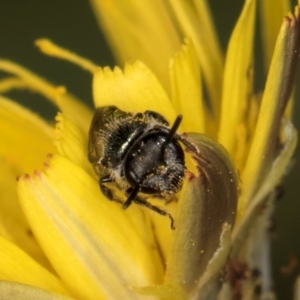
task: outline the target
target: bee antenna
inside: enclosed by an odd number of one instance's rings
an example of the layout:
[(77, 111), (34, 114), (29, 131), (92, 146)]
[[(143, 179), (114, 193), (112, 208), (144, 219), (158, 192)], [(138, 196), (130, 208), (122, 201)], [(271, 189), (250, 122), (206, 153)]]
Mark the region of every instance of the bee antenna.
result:
[(167, 145), (168, 144), (170, 143), (176, 132), (178, 128), (179, 127), (182, 120), (182, 114), (178, 115), (170, 130), (168, 135), (167, 135), (166, 139), (162, 145), (161, 149), (161, 153), (163, 154)]

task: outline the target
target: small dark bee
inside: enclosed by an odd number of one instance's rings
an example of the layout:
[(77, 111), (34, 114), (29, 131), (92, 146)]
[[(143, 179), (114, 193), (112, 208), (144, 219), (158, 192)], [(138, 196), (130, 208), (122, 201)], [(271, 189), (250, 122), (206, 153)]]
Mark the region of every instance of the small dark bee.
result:
[[(185, 173), (184, 151), (178, 141), (180, 136), (176, 132), (182, 120), (182, 114), (177, 117), (172, 127), (169, 127), (169, 123), (158, 113), (151, 111), (146, 111), (143, 113), (130, 113), (122, 111), (114, 106), (105, 106), (97, 108), (92, 121), (89, 134), (89, 160), (93, 165), (96, 172), (99, 176), (99, 183), (101, 191), (109, 200), (113, 200), (122, 203), (125, 210), (133, 202), (149, 208), (162, 215), (168, 216), (171, 221), (171, 226), (174, 230), (174, 220), (171, 214), (149, 203), (146, 199), (150, 197), (157, 197), (170, 200), (174, 194), (181, 190)], [(118, 189), (125, 191), (126, 200), (122, 201), (116, 198), (112, 189), (106, 185), (110, 183), (114, 183)]]

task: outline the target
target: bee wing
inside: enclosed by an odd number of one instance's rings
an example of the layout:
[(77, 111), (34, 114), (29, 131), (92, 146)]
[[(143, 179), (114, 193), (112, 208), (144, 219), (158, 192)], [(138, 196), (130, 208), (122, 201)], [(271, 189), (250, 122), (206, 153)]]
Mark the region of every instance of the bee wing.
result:
[(89, 132), (88, 153), (88, 157), (90, 162), (93, 163), (97, 162), (100, 158), (103, 152), (102, 150), (103, 144), (103, 140), (102, 142), (100, 137), (101, 137), (100, 133), (103, 129), (106, 123), (104, 119), (103, 111), (103, 107), (98, 107), (95, 112), (92, 120)]
[(88, 154), (89, 161), (92, 163), (97, 163), (103, 155), (103, 147), (105, 147), (105, 141), (102, 136), (103, 131), (107, 130), (107, 124), (113, 120), (123, 118), (131, 114), (118, 109), (116, 106), (104, 106), (96, 108), (91, 124), (89, 133)]

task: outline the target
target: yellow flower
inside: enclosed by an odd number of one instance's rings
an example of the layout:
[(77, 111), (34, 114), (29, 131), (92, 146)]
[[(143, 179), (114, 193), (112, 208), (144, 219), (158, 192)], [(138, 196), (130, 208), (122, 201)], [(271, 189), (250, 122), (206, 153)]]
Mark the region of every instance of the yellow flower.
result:
[[(297, 138), (290, 117), (292, 83), (299, 51), (299, 6), (283, 20), (280, 31), (280, 20), (288, 10), (286, 0), (275, 16), (268, 13), (275, 7), (280, 7), (279, 2), (266, 1), (258, 7), (264, 24), (265, 60), (268, 77), (262, 96), (255, 93), (253, 87), (253, 42), (256, 6), (256, 0), (247, 0), (232, 34), (225, 59), (221, 53), (208, 9), (204, 1), (169, 0), (168, 5), (161, 1), (110, 1), (92, 0), (94, 10), (120, 63), (128, 61), (123, 70), (117, 67), (113, 69), (99, 67), (90, 61), (60, 47), (45, 39), (38, 40), (36, 44), (44, 53), (71, 61), (93, 74), (93, 93), (95, 106), (115, 105), (126, 112), (158, 111), (171, 123), (179, 113), (184, 116), (179, 132), (197, 132), (181, 135), (189, 153), (187, 177), (178, 202), (166, 205), (160, 200), (152, 199), (154, 203), (171, 212), (175, 217), (176, 230), (172, 231), (168, 220), (136, 205), (122, 211), (118, 203), (109, 202), (100, 192), (96, 176), (87, 159), (88, 132), (93, 113), (63, 87), (56, 87), (17, 64), (6, 60), (0, 60), (0, 70), (13, 76), (0, 80), (0, 94), (13, 89), (27, 89), (40, 93), (58, 107), (55, 129), (37, 116), (4, 96), (0, 96), (1, 141), (0, 145), (2, 197), (0, 211), (0, 294), (6, 299), (88, 299), (144, 299), (144, 295), (165, 299), (207, 299), (212, 298), (229, 299), (243, 295), (254, 298), (259, 287), (264, 298), (271, 293), (268, 238), (265, 228), (276, 196), (274, 191), (283, 176), (295, 149)], [(256, 281), (252, 275), (258, 270), (261, 276)], [(216, 138), (227, 150), (218, 143), (210, 138)], [(238, 278), (237, 270), (242, 270), (242, 275)], [(21, 174), (16, 183), (13, 178)], [(238, 179), (234, 163), (240, 175)]]

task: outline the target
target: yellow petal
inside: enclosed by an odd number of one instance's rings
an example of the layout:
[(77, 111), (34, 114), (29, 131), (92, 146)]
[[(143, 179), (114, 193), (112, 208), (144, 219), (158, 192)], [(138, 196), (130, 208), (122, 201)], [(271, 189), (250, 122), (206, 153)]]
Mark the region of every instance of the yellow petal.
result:
[(69, 61), (75, 64), (92, 73), (94, 72), (97, 67), (97, 65), (96, 65), (89, 60), (78, 55), (55, 44), (51, 41), (47, 39), (39, 39), (35, 41), (35, 45), (39, 47), (40, 51), (47, 55), (52, 56)]
[(243, 10), (231, 37), (227, 53), (225, 66), (223, 88), (220, 126), (218, 140), (229, 152), (233, 156), (236, 150), (237, 128), (245, 118), (245, 114), (247, 114), (249, 95), (252, 91), (252, 71), (251, 71), (253, 60), (253, 43), (256, 1), (254, 0), (246, 0)]
[(261, 24), (260, 28), (262, 33), (262, 39), (264, 55), (264, 60), (265, 70), (267, 71), (269, 68), (274, 50), (277, 37), (279, 32), (283, 17), (291, 10), (290, 5), (290, 0), (265, 0), (263, 1), (258, 1), (259, 7), (260, 16)]
[[(259, 8), (261, 22), (262, 26), (260, 26), (261, 30), (264, 55), (264, 63), (266, 74), (270, 66), (272, 57), (274, 50), (276, 41), (282, 22), (283, 17), (291, 10), (290, 0), (265, 0), (263, 1), (258, 1), (260, 10)], [(293, 111), (294, 102), (293, 95), (291, 95), (291, 98), (287, 106), (285, 114), (287, 118), (291, 118)]]
[[(166, 262), (174, 231), (170, 226), (170, 222), (169, 218), (159, 215), (150, 211), (149, 213), (152, 223), (153, 230), (157, 240), (161, 253), (162, 258), (165, 263)], [(162, 199), (151, 199), (151, 203), (156, 206), (161, 208), (165, 211), (169, 212), (174, 217), (176, 212), (177, 206), (177, 202), (173, 201), (170, 203), (163, 202)]]
[(163, 273), (162, 266), (148, 222), (140, 215), (140, 208), (134, 205), (124, 212), (119, 204), (108, 201), (100, 192), (97, 182), (81, 169), (66, 159), (57, 155), (49, 163), (50, 165), (44, 173), (39, 172), (32, 178), (26, 176), (19, 181), (19, 194), (22, 206), (36, 236), (59, 276), (73, 294), (83, 299), (136, 299), (137, 295), (128, 287), (151, 285), (161, 282)]
[(94, 174), (94, 170), (88, 160), (88, 150), (87, 132), (83, 132), (80, 127), (75, 124), (65, 116), (60, 113), (56, 117), (57, 123), (55, 129), (55, 145), (59, 153), (63, 156), (67, 158), (91, 174)]
[(285, 18), (282, 25), (277, 41), (263, 97), (253, 140), (244, 171), (242, 175), (243, 187), (243, 192), (239, 204), (239, 216), (243, 214), (253, 195), (259, 186), (262, 179), (269, 171), (275, 155), (276, 155), (279, 147), (278, 142), (279, 131), (283, 114), (285, 110), (287, 102), (290, 96), (297, 62), (298, 61), (299, 41), (300, 30), (299, 25), (299, 7), (296, 6), (295, 15), (291, 15)]
[[(81, 126), (84, 131), (88, 132), (89, 122), (92, 117), (91, 113), (87, 107), (80, 101), (73, 96), (67, 93), (65, 87), (56, 87), (51, 84), (44, 79), (40, 77), (23, 67), (15, 63), (5, 60), (0, 59), (0, 70), (9, 73), (13, 74), (22, 81), (25, 85), (25, 87), (41, 94), (51, 102), (55, 105), (59, 107), (72, 121)], [(10, 88), (20, 88), (20, 82), (16, 81), (16, 86), (11, 84)]]
[(70, 300), (74, 298), (72, 298), (66, 297), (61, 295), (50, 293), (44, 290), (31, 286), (23, 284), (13, 282), (5, 281), (0, 281), (0, 291), (1, 299), (4, 300), (16, 300), (14, 299), (31, 300), (35, 299), (42, 300)]
[(13, 77), (7, 77), (7, 78), (0, 80), (0, 93), (4, 93), (8, 92), (13, 89), (24, 89), (26, 88), (26, 84), (21, 80), (17, 78)]
[(0, 279), (3, 280), (12, 281), (38, 287), (47, 291), (53, 292), (64, 295), (69, 295), (69, 292), (65, 288), (59, 279), (51, 273), (45, 269), (32, 259), (20, 249), (13, 244), (4, 239), (5, 238), (0, 237), (0, 263), (1, 267), (0, 274)]
[(158, 0), (145, 1), (131, 0), (124, 1), (120, 0), (107, 1), (103, 0), (90, 0), (96, 16), (101, 28), (106, 35), (112, 49), (119, 62), (122, 63), (129, 60), (138, 59), (144, 62), (150, 68), (163, 84), (165, 89), (169, 92), (169, 82), (168, 65), (170, 58), (180, 49), (180, 38), (173, 23), (172, 18), (169, 14), (167, 5), (165, 2)]
[(143, 112), (147, 110), (152, 110), (160, 113), (164, 116), (171, 122), (176, 119), (176, 114), (172, 105), (166, 93), (155, 76), (153, 74), (142, 62), (137, 61), (132, 64), (126, 64), (124, 72), (117, 67), (113, 70), (107, 68), (99, 69), (94, 73), (93, 89), (94, 101), (96, 107), (110, 105), (116, 105), (120, 110), (135, 112)]
[(196, 56), (193, 44), (190, 40), (186, 40), (185, 45), (183, 45), (181, 50), (174, 58), (171, 63), (170, 70), (171, 74), (172, 102), (177, 112), (183, 114), (184, 118), (184, 131), (190, 132), (192, 131), (204, 133), (205, 131), (205, 113), (203, 103), (200, 73)]
[(133, 290), (136, 290), (139, 294), (147, 296), (153, 296), (159, 298), (157, 299), (170, 300), (184, 300), (188, 299), (187, 294), (185, 293), (181, 290), (174, 287), (164, 286), (153, 286), (149, 287), (136, 288)]
[[(224, 224), (226, 223), (232, 226), (234, 224), (238, 192), (238, 177), (226, 150), (216, 142), (200, 134), (192, 133), (187, 136), (182, 138), (182, 142), (186, 144), (197, 165), (199, 174), (188, 173), (186, 182), (180, 196), (177, 212), (176, 223), (176, 228), (168, 257), (166, 274), (165, 285), (181, 289), (188, 293), (193, 291), (212, 257), (219, 246)], [(219, 271), (225, 265), (218, 265)]]
[(42, 251), (33, 234), (22, 210), (20, 206), (17, 194), (16, 177), (15, 172), (7, 162), (0, 160), (1, 167), (0, 178), (0, 188), (1, 192), (0, 201), (0, 232), (1, 236), (6, 238), (6, 239), (15, 244), (29, 255), (43, 266), (52, 271), (53, 270), (49, 262)]
[[(261, 30), (264, 55), (264, 65), (266, 75), (270, 66), (272, 57), (274, 50), (277, 37), (282, 21), (283, 17), (291, 10), (291, 4), (289, 0), (282, 0), (276, 1), (276, 5), (274, 5), (274, 1), (270, 0), (265, 0), (263, 1), (258, 1), (259, 5), (259, 13), (262, 25), (260, 26)], [(293, 113), (294, 99), (293, 95), (291, 95), (291, 98), (287, 106), (285, 114), (287, 118), (291, 118)]]
[(291, 123), (287, 122), (284, 126), (284, 132), (283, 147), (278, 155), (274, 161), (270, 170), (266, 175), (263, 181), (261, 182), (260, 187), (257, 192), (253, 197), (246, 210), (242, 218), (238, 215), (240, 218), (240, 223), (235, 228), (233, 232), (233, 236), (232, 240), (233, 248), (231, 256), (236, 258), (240, 250), (244, 243), (249, 231), (252, 227), (257, 218), (261, 215), (260, 211), (263, 204), (268, 205), (266, 200), (268, 195), (272, 193), (286, 172), (287, 167), (294, 153), (297, 143), (297, 132)]
[(55, 152), (55, 149), (53, 145), (53, 132), (51, 128), (48, 124), (35, 114), (24, 108), (18, 104), (13, 102), (6, 98), (0, 96), (0, 126), (1, 130), (0, 135), (1, 139), (0, 148), (0, 155), (5, 158), (5, 160), (19, 172), (32, 169), (36, 166), (40, 166), (43, 161), (46, 154), (50, 152)]
[(185, 36), (191, 38), (196, 50), (200, 64), (204, 80), (206, 84), (211, 103), (211, 107), (213, 111), (213, 115), (217, 121), (218, 119), (221, 90), (217, 88), (221, 86), (223, 66), (221, 50), (218, 44), (211, 16), (207, 6), (206, 1), (169, 0), (170, 4), (182, 30)]
[(0, 161), (1, 165), (0, 184), (1, 195), (0, 208), (0, 219), (2, 235), (11, 241), (15, 243), (35, 259), (48, 268), (50, 268), (49, 263), (45, 257), (31, 232), (29, 225), (19, 204), (16, 191), (16, 177), (26, 170), (31, 170), (37, 166), (41, 166), (47, 153), (56, 151), (53, 145), (53, 131), (51, 127), (37, 115), (6, 98), (0, 96), (0, 125), (1, 129), (0, 136), (1, 141), (0, 146)]

